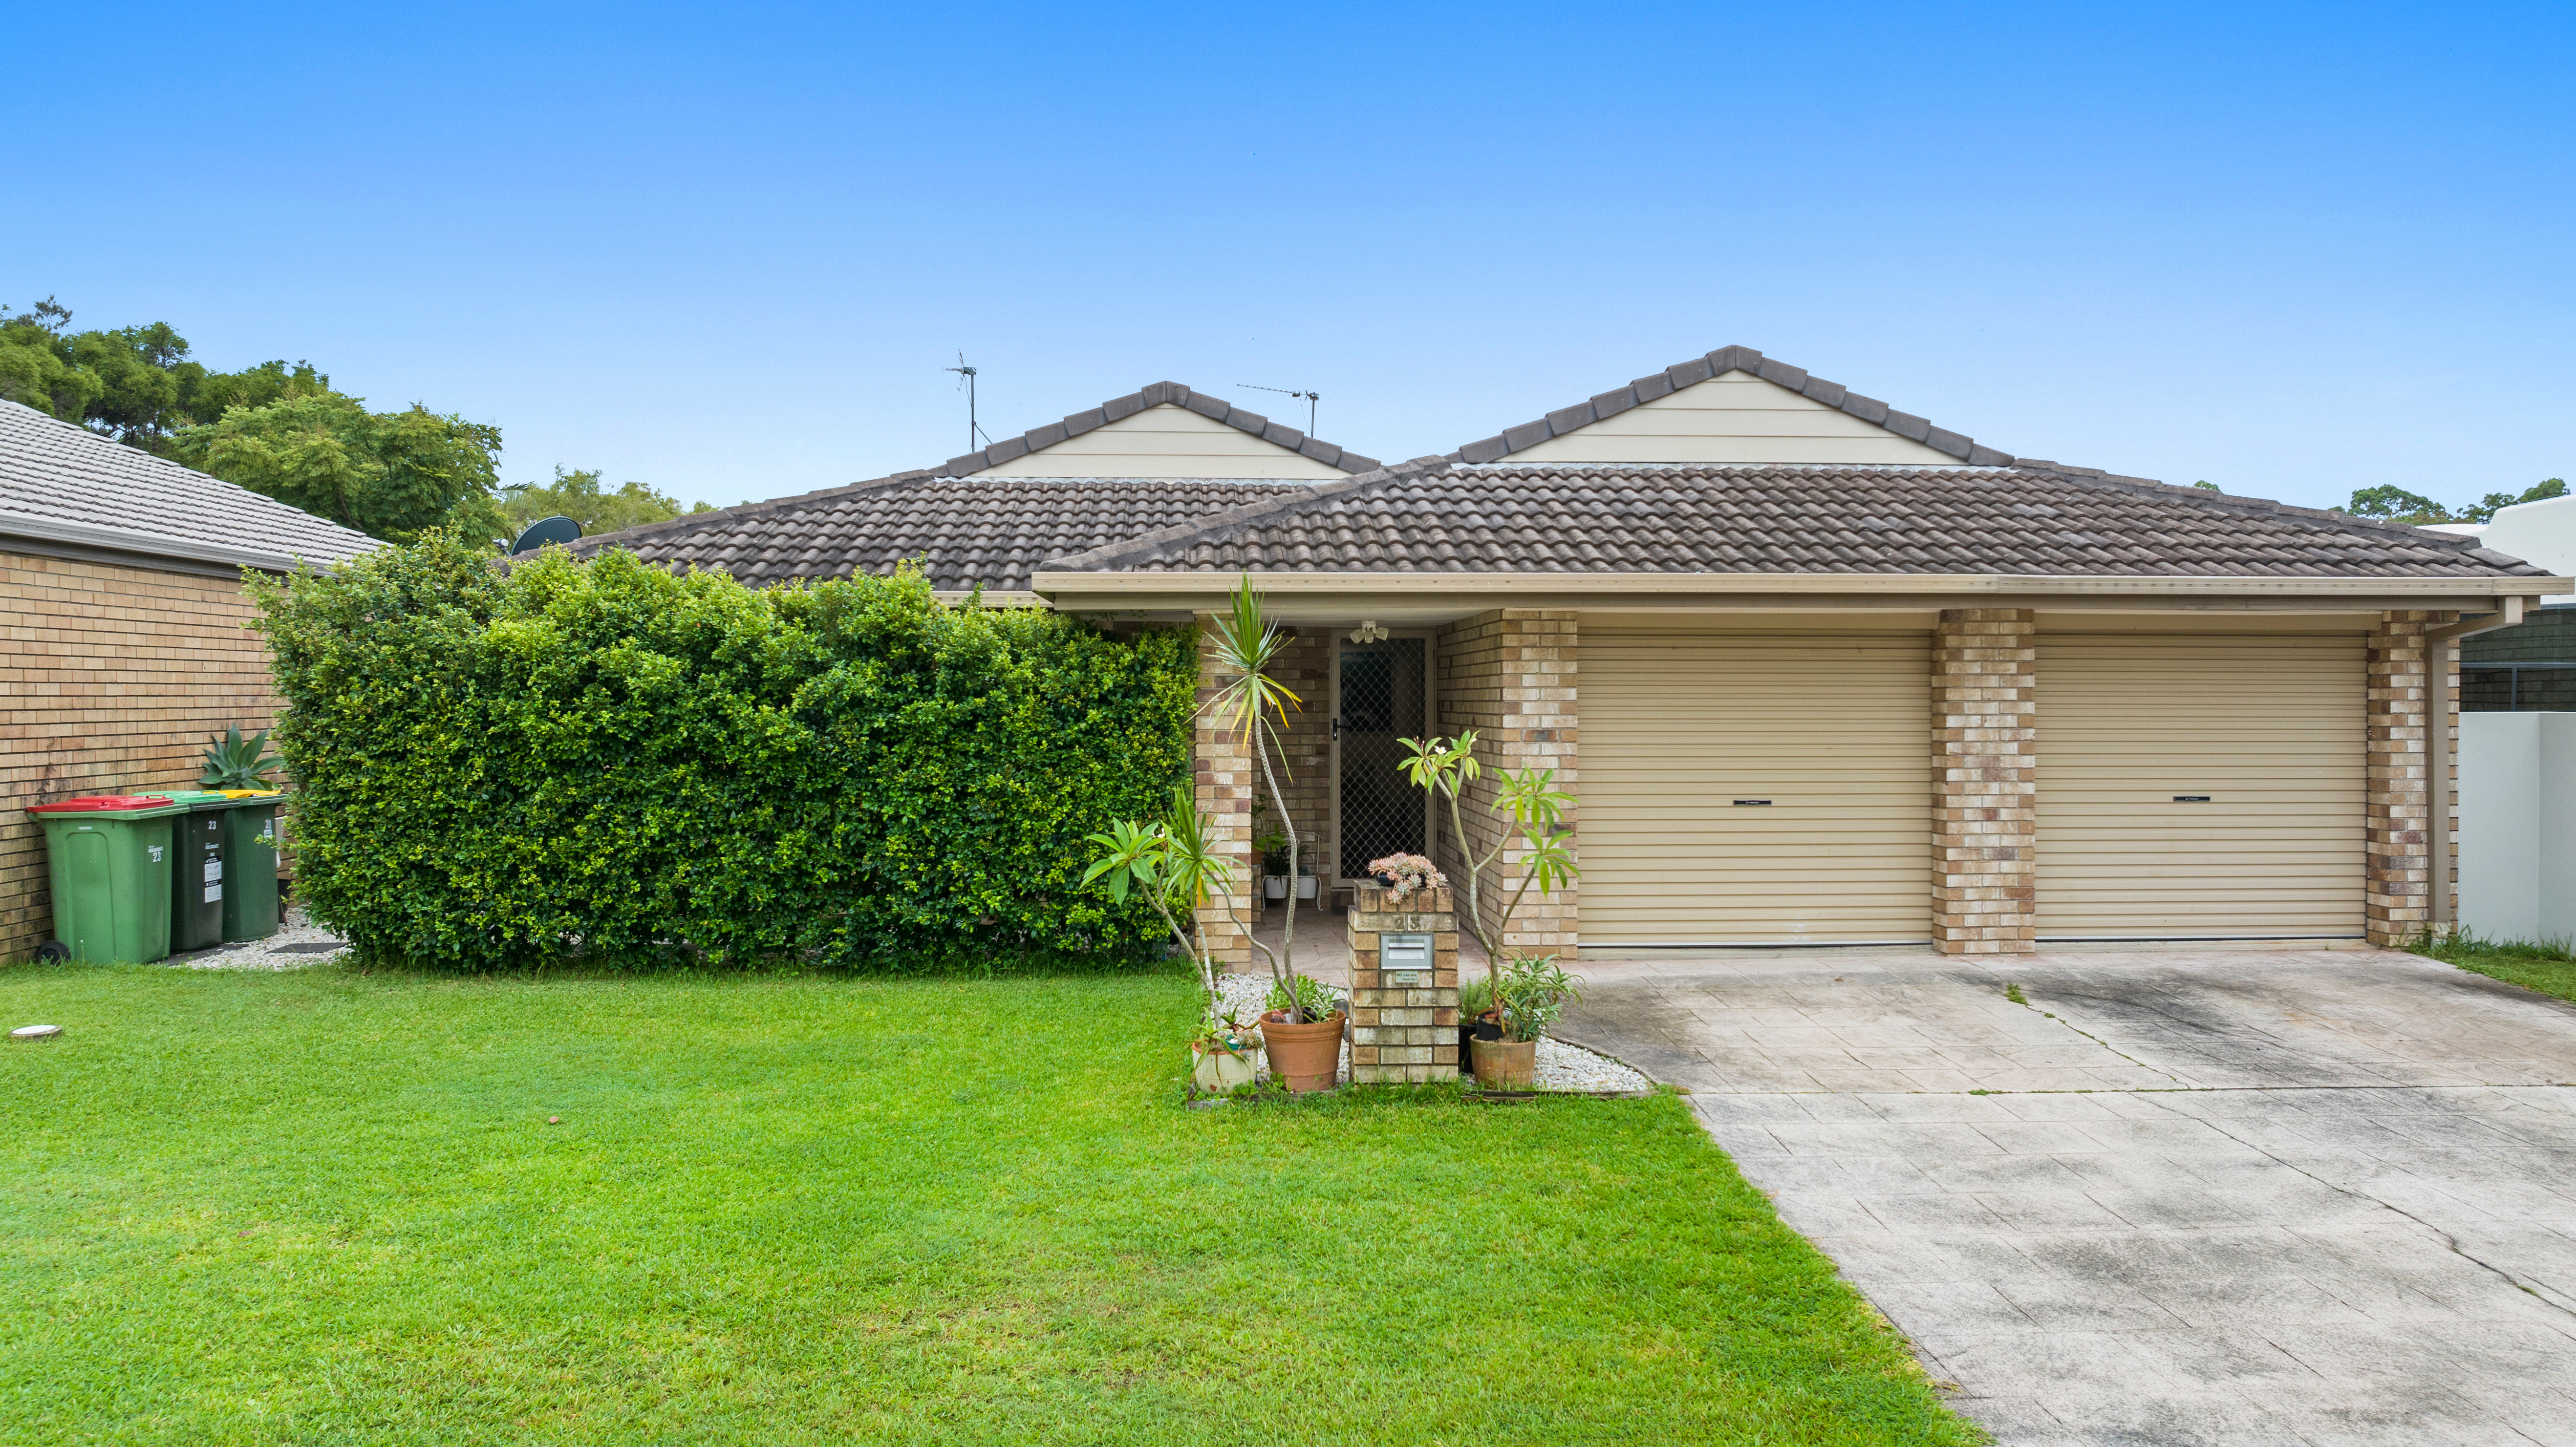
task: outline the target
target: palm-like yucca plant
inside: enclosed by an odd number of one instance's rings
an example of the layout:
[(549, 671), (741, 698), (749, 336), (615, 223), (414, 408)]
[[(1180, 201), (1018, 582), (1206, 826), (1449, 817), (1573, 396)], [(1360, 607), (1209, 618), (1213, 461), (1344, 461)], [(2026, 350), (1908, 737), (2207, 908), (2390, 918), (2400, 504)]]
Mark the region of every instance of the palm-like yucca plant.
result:
[[(1206, 707), (1221, 726), (1245, 742), (1257, 763), (1277, 818), (1285, 823), (1291, 818), (1278, 777), (1285, 767), (1284, 726), (1289, 708), (1302, 709), (1302, 700), (1271, 672), (1286, 641), (1266, 616), (1262, 596), (1252, 590), (1247, 572), (1230, 597), (1228, 610), (1214, 619), (1209, 647), (1220, 672), (1228, 675)], [(1294, 828), (1287, 831), (1287, 874), (1290, 880), (1280, 948), (1276, 953), (1256, 939), (1252, 942), (1268, 962), (1275, 983), (1289, 998), (1288, 1023), (1307, 1023), (1308, 1013), (1295, 1003), (1303, 998), (1294, 986), (1293, 947), (1301, 843)], [(1281, 761), (1274, 765), (1273, 748), (1277, 748)]]
[(1213, 894), (1231, 895), (1231, 864), (1210, 849), (1211, 818), (1197, 811), (1189, 785), (1176, 785), (1162, 819), (1148, 822), (1117, 821), (1108, 831), (1087, 837), (1102, 850), (1083, 877), (1086, 885), (1105, 876), (1111, 897), (1123, 903), (1132, 889), (1144, 896), (1162, 918), (1176, 943), (1192, 955), (1208, 998), (1211, 1019), (1219, 1012), (1213, 960), (1202, 936), (1194, 949), (1192, 934), (1183, 928), (1177, 910), (1193, 910)]
[(266, 729), (246, 741), (237, 727), (228, 727), (225, 735), (204, 752), (201, 784), (208, 789), (250, 789), (270, 787), (264, 775), (281, 761), (278, 755), (264, 753), (268, 736)]
[[(1452, 740), (1438, 737), (1398, 740), (1410, 751), (1401, 766), (1411, 782), (1446, 801), (1466, 878), (1466, 924), (1486, 953), (1492, 999), (1501, 1000), (1503, 945), (1513, 916), (1533, 887), (1544, 896), (1580, 875), (1566, 847), (1562, 821), (1564, 809), (1575, 802), (1573, 796), (1554, 787), (1555, 769), (1496, 770), (1498, 786), (1487, 809), (1498, 821), (1508, 816), (1512, 827), (1500, 831), (1491, 849), (1478, 858), (1460, 819), (1459, 793), (1480, 776), (1481, 766), (1473, 753), (1477, 732), (1468, 729)], [(1480, 878), (1516, 843), (1520, 846), (1522, 877), (1489, 930), (1481, 911)]]

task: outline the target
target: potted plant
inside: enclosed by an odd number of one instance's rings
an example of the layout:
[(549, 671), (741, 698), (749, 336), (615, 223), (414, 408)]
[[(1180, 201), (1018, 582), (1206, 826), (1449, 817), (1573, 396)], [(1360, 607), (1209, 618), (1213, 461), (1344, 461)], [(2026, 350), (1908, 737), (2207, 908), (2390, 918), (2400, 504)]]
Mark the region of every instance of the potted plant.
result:
[(1266, 1000), (1261, 1027), (1271, 1074), (1293, 1093), (1307, 1093), (1332, 1089), (1337, 1082), (1344, 1033), (1341, 1004), (1324, 984), (1298, 973), (1285, 981), (1275, 982)]
[[(1469, 729), (1455, 738), (1401, 739), (1409, 753), (1401, 766), (1415, 785), (1446, 801), (1458, 852), (1465, 866), (1466, 907), (1461, 913), (1462, 923), (1483, 948), (1488, 964), (1486, 1006), (1476, 1017), (1469, 1052), (1478, 1081), (1489, 1083), (1488, 1068), (1499, 1074), (1507, 1071), (1506, 1054), (1491, 1048), (1503, 1044), (1527, 1044), (1533, 1060), (1536, 1032), (1526, 1041), (1506, 1041), (1511, 1017), (1503, 986), (1505, 944), (1513, 917), (1534, 888), (1544, 897), (1580, 876), (1566, 845), (1563, 811), (1574, 798), (1554, 788), (1554, 769), (1497, 769), (1488, 811), (1498, 824), (1491, 847), (1479, 856), (1463, 826), (1458, 799), (1463, 789), (1478, 780), (1483, 769), (1472, 751), (1478, 735)], [(1481, 881), (1516, 846), (1521, 877), (1489, 924), (1481, 907)], [(1512, 963), (1554, 967), (1553, 956), (1535, 960), (1515, 959)]]
[(1490, 1013), (1496, 1021), (1498, 1039), (1476, 1038), (1471, 1045), (1478, 1084), (1487, 1089), (1530, 1089), (1534, 1080), (1536, 1044), (1567, 1007), (1580, 998), (1579, 981), (1565, 973), (1553, 957), (1515, 958), (1501, 974)]
[(1368, 867), (1371, 876), (1387, 889), (1387, 904), (1402, 904), (1421, 892), (1447, 886), (1447, 877), (1424, 856), (1400, 853), (1372, 861)]
[(1265, 900), (1272, 903), (1288, 898), (1291, 873), (1291, 841), (1286, 830), (1274, 829), (1255, 838), (1251, 846), (1261, 857)]
[(1262, 1060), (1263, 1043), (1258, 1027), (1243, 1025), (1230, 1016), (1206, 1022), (1192, 1042), (1194, 1087), (1203, 1092), (1222, 1095), (1255, 1082)]

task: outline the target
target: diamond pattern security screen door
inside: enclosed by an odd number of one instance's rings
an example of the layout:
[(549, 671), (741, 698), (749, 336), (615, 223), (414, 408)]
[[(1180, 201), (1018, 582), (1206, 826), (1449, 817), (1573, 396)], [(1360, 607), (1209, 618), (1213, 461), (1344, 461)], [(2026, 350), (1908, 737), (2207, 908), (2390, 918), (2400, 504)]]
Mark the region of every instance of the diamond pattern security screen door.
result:
[(1339, 750), (1339, 877), (1361, 879), (1370, 861), (1395, 853), (1425, 853), (1427, 799), (1400, 772), (1405, 751), (1398, 739), (1423, 737), (1426, 727), (1426, 639), (1391, 638), (1367, 645), (1343, 644), (1340, 648), (1336, 729)]

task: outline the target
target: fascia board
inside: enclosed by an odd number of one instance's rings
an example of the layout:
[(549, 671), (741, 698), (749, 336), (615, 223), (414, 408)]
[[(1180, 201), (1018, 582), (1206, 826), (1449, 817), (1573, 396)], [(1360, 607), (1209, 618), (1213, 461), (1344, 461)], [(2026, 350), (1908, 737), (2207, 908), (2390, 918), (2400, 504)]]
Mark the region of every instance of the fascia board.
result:
[(174, 538), (164, 535), (0, 510), (0, 535), (82, 545), (149, 556), (166, 557), (250, 567), (273, 572), (291, 572), (312, 562), (281, 553), (216, 543)]
[[(2039, 595), (2062, 597), (2444, 597), (2532, 597), (2576, 593), (2576, 578), (2552, 576), (2434, 577), (2303, 577), (2214, 575), (2152, 575), (1732, 573), (1480, 573), (1253, 572), (1252, 585), (1266, 593), (1314, 597), (1351, 595), (1410, 596), (1541, 593), (1553, 596), (1610, 595), (1938, 595), (1968, 597)], [(1223, 595), (1244, 575), (1214, 571), (1122, 570), (1103, 572), (1037, 572), (1031, 586), (1040, 595)]]

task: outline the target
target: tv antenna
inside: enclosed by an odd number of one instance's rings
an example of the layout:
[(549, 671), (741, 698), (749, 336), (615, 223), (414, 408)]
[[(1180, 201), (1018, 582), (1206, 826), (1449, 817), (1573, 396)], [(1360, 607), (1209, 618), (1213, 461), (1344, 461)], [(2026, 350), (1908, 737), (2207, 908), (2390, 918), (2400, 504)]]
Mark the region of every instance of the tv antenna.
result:
[(958, 354), (958, 366), (941, 369), (961, 375), (961, 385), (969, 394), (970, 435), (969, 448), (970, 453), (990, 442), (989, 435), (983, 434), (977, 421), (976, 404), (976, 380), (979, 369), (965, 364), (961, 350)]
[(1309, 438), (1313, 438), (1316, 409), (1320, 399), (1320, 393), (1313, 390), (1296, 390), (1262, 386), (1258, 384), (1237, 384), (1240, 388), (1269, 391), (1308, 401), (1310, 413), (1307, 434)]

